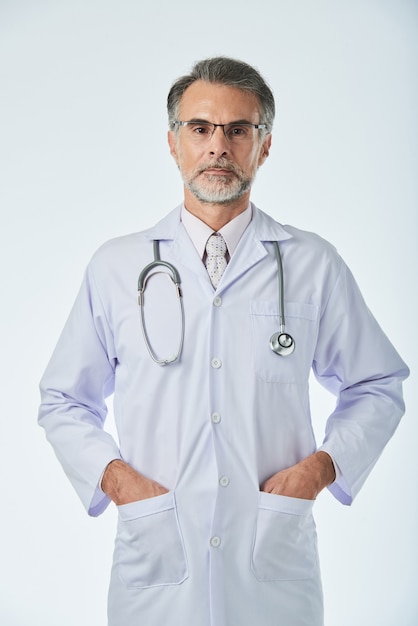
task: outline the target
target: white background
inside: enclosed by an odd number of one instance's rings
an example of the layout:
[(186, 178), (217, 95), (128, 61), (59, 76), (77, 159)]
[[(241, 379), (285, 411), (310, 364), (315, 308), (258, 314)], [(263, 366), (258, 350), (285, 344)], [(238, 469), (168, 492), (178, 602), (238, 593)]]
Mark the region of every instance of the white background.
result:
[[(271, 156), (260, 171), (253, 192), (253, 201), (280, 221), (317, 232), (334, 243), (355, 274), (370, 307), (414, 373), (406, 386), (407, 415), (352, 508), (342, 507), (325, 491), (316, 506), (326, 603), (327, 626), (415, 626), (418, 622), (417, 582), (418, 566), (417, 391), (413, 379), (417, 364), (417, 96), (418, 2), (413, 0), (217, 0), (211, 2), (156, 0), (0, 0), (0, 204), (1, 370), (0, 445), (1, 481), (0, 584), (0, 623), (5, 626), (105, 626), (106, 600), (116, 514), (111, 507), (100, 519), (88, 519), (36, 423), (38, 383), (78, 289), (85, 266), (94, 250), (107, 238), (148, 227), (182, 200), (180, 179), (166, 147), (165, 97), (173, 79), (188, 71), (195, 60), (218, 53), (237, 57), (257, 66), (268, 79), (277, 97), (278, 113)], [(314, 389), (315, 423), (319, 433), (333, 401)]]

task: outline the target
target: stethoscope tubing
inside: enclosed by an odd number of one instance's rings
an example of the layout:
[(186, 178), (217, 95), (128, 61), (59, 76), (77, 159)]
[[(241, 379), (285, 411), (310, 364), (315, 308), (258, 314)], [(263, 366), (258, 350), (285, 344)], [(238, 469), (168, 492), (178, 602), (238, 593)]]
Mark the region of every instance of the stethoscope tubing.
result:
[(177, 288), (180, 290), (181, 279), (178, 271), (175, 266), (169, 263), (164, 261), (160, 259), (159, 244), (159, 240), (153, 240), (153, 244), (154, 260), (146, 266), (143, 269), (140, 273), (138, 279), (138, 293), (140, 292), (143, 294), (148, 276), (151, 271), (157, 267), (162, 266), (168, 269), (172, 276), (172, 279)]
[[(138, 302), (140, 310), (140, 317), (142, 332), (147, 349), (153, 361), (159, 365), (162, 366), (175, 362), (179, 359), (182, 351), (184, 340), (184, 327), (185, 329), (183, 298), (182, 298), (180, 274), (175, 266), (168, 262), (161, 260), (159, 249), (159, 240), (154, 240), (153, 244), (154, 260), (143, 268), (138, 277)], [(146, 328), (144, 316), (144, 294), (147, 282), (150, 277), (158, 273), (162, 273), (168, 276), (172, 281), (176, 288), (179, 303), (181, 323), (180, 336), (178, 347), (176, 355), (171, 355), (164, 359), (157, 356), (151, 346)], [(279, 356), (287, 356), (293, 353), (295, 346), (294, 338), (285, 331), (284, 279), (283, 266), (279, 246), (277, 241), (272, 241), (276, 259), (278, 272), (278, 286), (279, 316), (280, 330), (272, 335), (269, 345), (272, 351)], [(165, 268), (167, 272), (154, 271), (161, 267)]]
[(280, 332), (284, 332), (285, 326), (285, 317), (284, 312), (285, 308), (284, 301), (284, 284), (283, 265), (281, 255), (277, 241), (272, 242), (276, 258), (278, 272), (279, 290), (278, 288), (279, 296), (279, 312)]
[(285, 332), (285, 322), (284, 287), (284, 279), (283, 264), (280, 251), (279, 246), (277, 241), (272, 241), (277, 263), (278, 273), (278, 280), (279, 318), (280, 330), (271, 336), (269, 344), (272, 351), (279, 356), (289, 356), (295, 351), (295, 342), (292, 336)]
[[(153, 240), (154, 260), (146, 266), (140, 273), (138, 280), (138, 302), (140, 310), (141, 329), (147, 349), (153, 361), (161, 366), (169, 364), (179, 359), (183, 347), (184, 339), (184, 309), (181, 288), (181, 281), (179, 273), (175, 266), (165, 261), (161, 260), (159, 250), (159, 240)], [(147, 282), (151, 275), (155, 275), (157, 272), (166, 275), (172, 281), (176, 288), (179, 306), (181, 323), (180, 336), (177, 353), (165, 358), (159, 358), (154, 351), (151, 346), (146, 328), (144, 316), (144, 294)], [(153, 271), (160, 267), (164, 267), (169, 272)]]

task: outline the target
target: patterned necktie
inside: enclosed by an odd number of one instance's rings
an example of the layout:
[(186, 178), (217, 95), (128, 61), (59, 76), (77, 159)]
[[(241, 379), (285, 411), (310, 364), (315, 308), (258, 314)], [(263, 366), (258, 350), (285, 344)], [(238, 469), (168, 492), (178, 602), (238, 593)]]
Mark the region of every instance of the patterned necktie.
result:
[(226, 244), (221, 234), (217, 233), (213, 233), (209, 238), (206, 244), (206, 251), (207, 255), (206, 262), (206, 267), (213, 286), (215, 290), (227, 265), (225, 255), (227, 251)]

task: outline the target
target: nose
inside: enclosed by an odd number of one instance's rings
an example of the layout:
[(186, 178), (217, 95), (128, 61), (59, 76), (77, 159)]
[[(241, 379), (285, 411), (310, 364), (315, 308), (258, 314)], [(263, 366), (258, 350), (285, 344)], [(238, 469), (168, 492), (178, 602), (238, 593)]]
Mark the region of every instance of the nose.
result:
[(227, 155), (229, 151), (229, 143), (225, 135), (223, 126), (216, 126), (208, 144), (209, 146), (210, 154), (217, 157)]

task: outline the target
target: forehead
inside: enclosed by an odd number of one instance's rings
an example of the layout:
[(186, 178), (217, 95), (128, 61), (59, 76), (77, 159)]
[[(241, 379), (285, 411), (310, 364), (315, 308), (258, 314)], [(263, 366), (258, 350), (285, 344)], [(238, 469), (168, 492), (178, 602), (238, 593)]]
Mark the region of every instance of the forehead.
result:
[(231, 121), (246, 120), (252, 123), (259, 123), (260, 119), (260, 105), (257, 97), (253, 94), (234, 87), (200, 80), (195, 82), (186, 89), (180, 101), (180, 119), (186, 121), (194, 118), (209, 121), (216, 123), (227, 123)]

